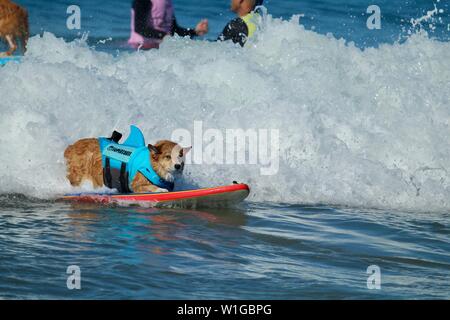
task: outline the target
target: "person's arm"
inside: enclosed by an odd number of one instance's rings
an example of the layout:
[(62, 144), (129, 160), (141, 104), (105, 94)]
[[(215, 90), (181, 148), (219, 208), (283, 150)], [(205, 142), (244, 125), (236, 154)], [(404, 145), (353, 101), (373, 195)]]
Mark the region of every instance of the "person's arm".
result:
[(226, 25), (222, 33), (218, 38), (219, 41), (223, 41), (232, 40), (234, 44), (235, 43), (239, 43), (241, 46), (245, 46), (244, 45), (247, 40), (248, 34), (248, 28), (244, 21), (240, 18), (236, 18)]
[(179, 26), (175, 17), (174, 16), (173, 21), (172, 35), (176, 34), (182, 37), (188, 36), (192, 38), (193, 37), (197, 36), (197, 33), (195, 29), (188, 28), (184, 28)]
[(152, 8), (152, 4), (150, 0), (133, 0), (133, 7), (135, 15), (135, 31), (142, 36), (147, 38), (162, 39), (166, 34), (158, 30), (152, 28), (148, 26), (147, 22), (149, 21), (149, 14)]

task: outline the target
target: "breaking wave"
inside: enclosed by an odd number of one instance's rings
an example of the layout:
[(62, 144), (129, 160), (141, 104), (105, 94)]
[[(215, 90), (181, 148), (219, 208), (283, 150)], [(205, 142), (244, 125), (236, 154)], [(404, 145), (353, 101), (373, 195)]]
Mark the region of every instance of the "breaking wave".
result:
[(350, 206), (439, 211), (450, 209), (450, 43), (433, 40), (423, 33), (411, 35), (406, 42), (362, 50), (343, 40), (305, 30), (294, 16), (289, 22), (268, 16), (258, 36), (242, 49), (231, 44), (173, 38), (165, 42), (159, 50), (113, 55), (90, 48), (85, 41), (66, 42), (48, 32), (30, 39), (29, 51), (21, 64), (9, 64), (0, 70), (0, 127), (2, 131), (0, 138), (0, 193), (18, 193), (45, 198), (53, 198), (63, 193), (72, 191), (66, 179), (63, 152), (67, 145), (81, 138), (109, 135), (114, 129), (127, 133), (130, 124), (136, 124), (142, 129), (149, 142), (171, 137), (173, 130), (180, 128), (192, 129), (194, 121), (203, 121), (204, 128), (278, 129), (280, 134), (280, 164), (278, 174), (263, 177), (256, 165), (191, 165), (186, 168), (187, 182), (201, 186), (212, 186), (236, 180), (249, 183), (252, 189), (251, 200), (296, 203), (320, 203)]

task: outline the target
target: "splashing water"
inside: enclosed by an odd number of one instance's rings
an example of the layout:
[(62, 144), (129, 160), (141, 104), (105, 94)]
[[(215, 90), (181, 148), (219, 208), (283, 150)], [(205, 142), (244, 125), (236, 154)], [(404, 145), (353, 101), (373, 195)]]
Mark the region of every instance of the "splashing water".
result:
[[(422, 29), (423, 23), (428, 23), (428, 26), (431, 31), (434, 31), (436, 28), (436, 23), (443, 23), (443, 18), (437, 15), (444, 13), (444, 9), (438, 9), (437, 4), (433, 2), (434, 9), (427, 11), (427, 13), (423, 16), (417, 19), (411, 18), (410, 22), (411, 22), (412, 29), (408, 30), (408, 34), (412, 34), (413, 30), (417, 27), (419, 27), (421, 31)], [(441, 0), (436, 0), (438, 4)]]
[(130, 123), (140, 126), (149, 142), (169, 137), (176, 128), (192, 129), (194, 120), (202, 120), (206, 128), (280, 129), (280, 170), (275, 176), (260, 176), (258, 167), (251, 165), (192, 165), (186, 168), (188, 181), (201, 186), (210, 186), (237, 180), (250, 183), (252, 190), (251, 199), (255, 201), (302, 203), (322, 203), (351, 206), (438, 211), (450, 209), (450, 145), (448, 141), (450, 134), (450, 44), (433, 40), (420, 32), (409, 37), (406, 42), (362, 50), (344, 41), (305, 30), (298, 22), (298, 16), (286, 21), (267, 16), (260, 34), (243, 49), (228, 43), (205, 42), (176, 38), (165, 41), (160, 50), (134, 53), (121, 52), (117, 57), (88, 48), (85, 41), (66, 42), (50, 33), (31, 38), (27, 55), (20, 65), (9, 64), (1, 70), (0, 87), (0, 126), (3, 132), (0, 138), (0, 193), (18, 193), (45, 198), (53, 198), (63, 193), (73, 191), (65, 178), (64, 149), (79, 138), (105, 136), (116, 129), (126, 134)]

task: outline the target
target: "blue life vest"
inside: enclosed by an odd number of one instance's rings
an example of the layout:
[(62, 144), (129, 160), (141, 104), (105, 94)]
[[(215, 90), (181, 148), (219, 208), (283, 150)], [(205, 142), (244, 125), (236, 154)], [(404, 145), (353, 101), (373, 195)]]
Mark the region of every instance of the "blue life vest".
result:
[(153, 169), (151, 163), (151, 156), (150, 151), (145, 144), (145, 140), (141, 131), (135, 126), (131, 126), (131, 131), (127, 140), (122, 144), (117, 143), (111, 138), (100, 138), (98, 139), (102, 156), (102, 160), (104, 184), (108, 187), (116, 189), (122, 193), (129, 193), (133, 192), (131, 186), (132, 182), (139, 172), (154, 185), (168, 190), (173, 192), (174, 183), (161, 178)]

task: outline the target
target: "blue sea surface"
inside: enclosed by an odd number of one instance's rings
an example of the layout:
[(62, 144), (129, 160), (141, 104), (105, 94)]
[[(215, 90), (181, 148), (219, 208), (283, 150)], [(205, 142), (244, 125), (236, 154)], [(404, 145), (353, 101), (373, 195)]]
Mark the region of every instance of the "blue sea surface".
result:
[[(142, 208), (105, 208), (92, 206), (76, 207), (67, 204), (37, 201), (17, 195), (0, 196), (0, 261), (0, 297), (6, 299), (198, 299), (450, 299), (450, 245), (448, 240), (450, 233), (449, 214), (414, 213), (278, 204), (248, 203), (236, 209), (193, 210)], [(69, 290), (67, 286), (67, 268), (74, 265), (81, 270), (81, 290)], [(380, 268), (380, 288), (375, 290), (367, 268), (374, 265)]]
[[(304, 15), (300, 22), (307, 28), (323, 34), (331, 33), (336, 37), (355, 42), (360, 47), (376, 46), (382, 43), (391, 43), (403, 39), (412, 29), (411, 19), (418, 19), (426, 15), (428, 11), (435, 10), (435, 5), (444, 12), (435, 15), (435, 19), (421, 24), (422, 28), (430, 33), (433, 37), (444, 40), (450, 40), (450, 2), (445, 0), (438, 1), (434, 0), (380, 0), (375, 3), (368, 0), (349, 0), (345, 1), (335, 0), (266, 0), (264, 4), (268, 11), (273, 17), (289, 19), (294, 15)], [(94, 40), (112, 38), (116, 40), (126, 40), (130, 31), (130, 10), (132, 1), (114, 0), (107, 1), (87, 0), (67, 1), (63, 0), (45, 1), (17, 0), (17, 2), (27, 7), (30, 13), (31, 33), (38, 34), (46, 31), (68, 39), (80, 37), (84, 33), (88, 33)], [(190, 1), (174, 0), (177, 19), (182, 26), (193, 28), (200, 19), (207, 18), (210, 22), (210, 33), (204, 38), (215, 40), (228, 21), (234, 18), (235, 14), (230, 11), (230, 0), (194, 0)], [(79, 6), (81, 10), (81, 30), (68, 30), (66, 24), (68, 16), (67, 8), (74, 4)], [(367, 13), (368, 7), (375, 4), (380, 7), (382, 20), (381, 29), (368, 30), (366, 23), (371, 13)]]

